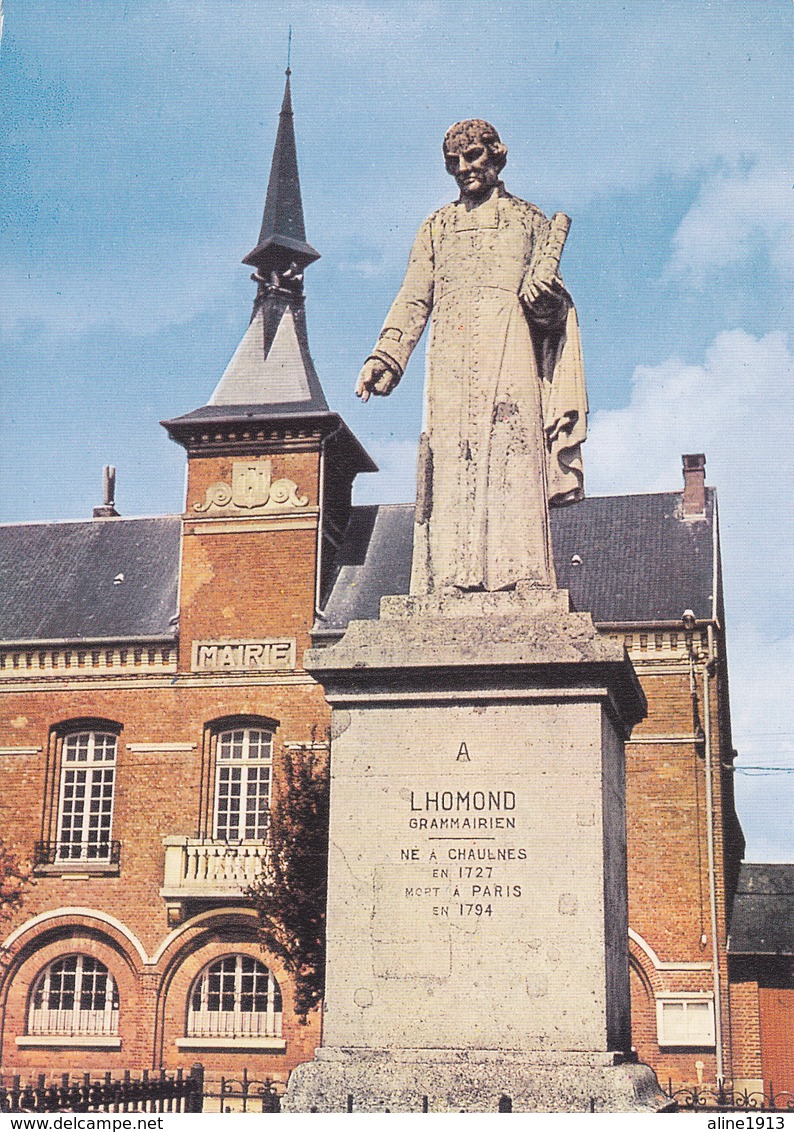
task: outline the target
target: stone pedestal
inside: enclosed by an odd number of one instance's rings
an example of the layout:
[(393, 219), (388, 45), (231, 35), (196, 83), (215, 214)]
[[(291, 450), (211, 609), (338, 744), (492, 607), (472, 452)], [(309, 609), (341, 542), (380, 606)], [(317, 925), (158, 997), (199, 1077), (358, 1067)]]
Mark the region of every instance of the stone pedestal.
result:
[(648, 1066), (621, 1059), (619, 1055), (532, 1052), (524, 1054), (510, 1050), (412, 1049), (371, 1050), (322, 1047), (316, 1051), (315, 1061), (298, 1066), (291, 1075), (288, 1094), (282, 1103), (282, 1111), (363, 1112), (561, 1112), (656, 1112), (671, 1107)]
[(352, 623), (338, 645), (306, 653), (306, 666), (323, 684), (333, 710), (327, 978), (323, 1048), (290, 1078), (286, 1110), (344, 1111), (350, 1095), (357, 1110), (420, 1111), (425, 1095), (433, 1111), (494, 1110), (501, 1095), (510, 1096), (514, 1111), (583, 1111), (593, 1102), (598, 1110), (627, 1111), (661, 1106), (652, 1071), (630, 1062), (623, 736), (646, 711), (642, 692), (621, 645), (597, 636), (590, 615), (570, 612), (567, 593), (529, 588), (509, 593), (383, 599), (379, 621)]

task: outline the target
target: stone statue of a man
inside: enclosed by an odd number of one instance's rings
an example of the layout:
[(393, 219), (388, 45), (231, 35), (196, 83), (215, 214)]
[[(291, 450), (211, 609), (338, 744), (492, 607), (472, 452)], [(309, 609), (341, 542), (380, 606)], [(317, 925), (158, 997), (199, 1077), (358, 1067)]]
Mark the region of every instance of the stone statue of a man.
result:
[(425, 429), (421, 441), (411, 594), (510, 589), (519, 581), (555, 586), (548, 522), (548, 501), (570, 501), (582, 496), (581, 442), (585, 439), (587, 405), (574, 306), (555, 271), (532, 270), (550, 236), (550, 223), (538, 208), (507, 193), (499, 177), (508, 153), (494, 127), (479, 119), (451, 126), (444, 139), (444, 162), (460, 187), (460, 199), (429, 216), (418, 233), (403, 282), (375, 346), (360, 375), (356, 392), (362, 399), (389, 394), (397, 384), (432, 312), (425, 396)]

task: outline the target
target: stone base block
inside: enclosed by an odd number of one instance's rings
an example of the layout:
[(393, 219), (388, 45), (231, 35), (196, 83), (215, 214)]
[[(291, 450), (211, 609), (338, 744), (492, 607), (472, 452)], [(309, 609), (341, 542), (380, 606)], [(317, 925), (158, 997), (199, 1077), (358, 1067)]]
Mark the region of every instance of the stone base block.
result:
[(380, 1050), (325, 1047), (317, 1050), (314, 1061), (299, 1066), (293, 1071), (281, 1109), (286, 1112), (342, 1112), (351, 1111), (366, 1112), (565, 1112), (660, 1112), (671, 1107), (650, 1067), (614, 1054), (421, 1049)]

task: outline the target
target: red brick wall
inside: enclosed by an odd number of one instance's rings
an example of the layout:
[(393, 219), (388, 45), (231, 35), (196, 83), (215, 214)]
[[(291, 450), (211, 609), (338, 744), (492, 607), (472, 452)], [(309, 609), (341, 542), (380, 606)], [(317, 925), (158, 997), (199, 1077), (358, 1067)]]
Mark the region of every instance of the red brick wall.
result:
[[(674, 1051), (657, 1045), (655, 1000), (647, 998), (652, 984), (654, 994), (713, 991), (712, 930), (709, 896), (705, 745), (692, 740), (698, 724), (705, 725), (702, 668), (697, 669), (697, 719), (693, 713), (688, 663), (637, 666), (649, 704), (648, 718), (634, 731), (632, 738), (652, 740), (627, 744), (627, 790), (629, 923), (654, 953), (661, 969), (642, 948), (633, 949), (634, 963), (642, 969), (647, 985), (643, 992), (635, 970), (632, 1005), (634, 1043), (643, 1059), (652, 1064), (661, 1078), (671, 1077), (674, 1082), (697, 1081), (696, 1061), (701, 1061), (705, 1081), (716, 1079), (716, 1058), (712, 1049)], [(723, 815), (721, 755), (725, 742), (727, 700), (719, 696), (716, 679), (710, 683), (712, 776), (717, 917), (723, 1029), (724, 1073), (731, 1076), (731, 1034), (726, 952), (725, 862), (723, 856)], [(685, 964), (709, 964), (708, 970), (686, 969)]]
[[(0, 698), (0, 745), (42, 746), (41, 754), (0, 756), (0, 797), (3, 801), (3, 839), (23, 857), (29, 857), (40, 834), (49, 728), (64, 719), (87, 715), (109, 717), (123, 724), (118, 747), (112, 837), (121, 841), (120, 876), (95, 875), (83, 880), (65, 876), (39, 876), (12, 922), (2, 925), (2, 934), (53, 908), (86, 907), (121, 921), (151, 956), (170, 931), (162, 896), (164, 853), (162, 838), (169, 835), (197, 836), (203, 728), (214, 717), (236, 714), (260, 714), (278, 721), (277, 746), (285, 741), (307, 742), (326, 733), (329, 715), (320, 687), (306, 683), (292, 686), (183, 688), (134, 690), (54, 691)], [(125, 1035), (122, 1055), (78, 1053), (83, 1068), (146, 1067), (152, 1064), (152, 1010), (135, 1012), (123, 998)], [(17, 1051), (12, 1038), (24, 1030), (25, 993), (14, 975), (13, 1007), (5, 1024), (1, 1065), (72, 1068), (76, 1054), (43, 1050)], [(195, 751), (142, 753), (127, 750), (128, 743), (193, 742)], [(295, 1029), (289, 1051), (306, 1049), (317, 1037), (317, 1025)], [(35, 975), (45, 964), (34, 957), (30, 971)], [(285, 997), (290, 995), (289, 978), (283, 978)], [(274, 790), (278, 790), (278, 760), (276, 756)], [(284, 1065), (283, 1055), (270, 1070)], [(175, 1064), (172, 1050), (166, 1063)]]
[[(5, 841), (23, 857), (30, 857), (41, 832), (47, 774), (53, 775), (52, 727), (72, 718), (99, 717), (121, 724), (117, 753), (112, 838), (121, 842), (120, 875), (39, 876), (20, 910), (0, 928), (0, 937), (56, 908), (87, 908), (89, 914), (41, 921), (15, 941), (4, 963), (6, 976), (0, 988), (0, 1063), (6, 1072), (14, 1068), (65, 1071), (188, 1065), (200, 1059), (210, 1072), (238, 1069), (244, 1064), (259, 1076), (283, 1077), (291, 1066), (310, 1057), (319, 1041), (320, 1020), (316, 1012), (302, 1025), (293, 1014), (291, 977), (281, 969), (277, 974), (285, 1001), (286, 1054), (179, 1051), (173, 1041), (184, 1032), (186, 997), (194, 975), (215, 955), (245, 951), (272, 966), (274, 961), (260, 951), (250, 911), (207, 900), (188, 905), (187, 916), (199, 916), (199, 927), (180, 932), (156, 963), (146, 966), (129, 934), (152, 960), (171, 933), (163, 897), (164, 836), (198, 836), (200, 828), (200, 795), (207, 785), (205, 729), (214, 719), (251, 714), (277, 721), (273, 792), (279, 790), (279, 754), (285, 742), (305, 743), (326, 737), (330, 715), (321, 688), (302, 673), (301, 663), (314, 613), (316, 518), (311, 515), (240, 519), (240, 511), (218, 518), (235, 528), (227, 533), (196, 534), (194, 502), (202, 502), (211, 483), (231, 481), (232, 456), (191, 459), (181, 581), (180, 677), (127, 669), (90, 680), (78, 671), (67, 681), (53, 676), (39, 689), (0, 693), (0, 747), (41, 747), (40, 754), (0, 755), (0, 827)], [(119, 981), (122, 1050), (17, 1049), (14, 1038), (25, 1031), (29, 985), (53, 955), (82, 950), (98, 955)], [(297, 638), (297, 670), (293, 673), (190, 673), (192, 640)], [(316, 507), (318, 452), (305, 451), (272, 455), (272, 480), (289, 477)], [(189, 751), (131, 751), (130, 744), (191, 744)]]
[[(4, 1064), (23, 1069), (73, 1064), (76, 1056), (82, 1068), (88, 1070), (125, 1068), (130, 1065), (148, 1065), (147, 1033), (141, 1008), (140, 977), (142, 967), (139, 957), (133, 954), (120, 933), (94, 930), (88, 924), (73, 916), (50, 920), (43, 930), (28, 938), (13, 960), (4, 1017)], [(122, 1046), (120, 1050), (101, 1050), (81, 1049), (73, 1051), (44, 1047), (19, 1049), (14, 1042), (14, 1036), (26, 1033), (27, 1010), (32, 987), (38, 976), (48, 964), (66, 955), (79, 953), (92, 956), (104, 964), (115, 979), (124, 1008), (119, 1017)]]
[[(58, 722), (82, 716), (99, 716), (120, 723), (113, 836), (122, 842), (120, 876), (42, 876), (4, 933), (53, 908), (86, 907), (122, 922), (152, 958), (169, 935), (163, 886), (164, 836), (199, 834), (205, 727), (214, 720), (229, 715), (263, 716), (278, 721), (277, 745), (324, 738), (330, 717), (321, 689), (302, 674), (300, 664), (313, 616), (316, 533), (312, 519), (303, 530), (287, 515), (274, 522), (226, 514), (203, 526), (193, 506), (214, 482), (231, 482), (232, 457), (211, 456), (191, 459), (182, 567), (179, 676), (109, 675), (81, 688), (52, 677), (45, 690), (0, 694), (0, 746), (41, 747), (41, 754), (0, 756), (0, 818), (5, 839), (25, 857), (40, 836), (50, 731)], [(711, 962), (706, 833), (705, 765), (702, 748), (691, 740), (694, 726), (688, 667), (680, 663), (637, 666), (649, 703), (649, 717), (634, 733), (655, 741), (627, 746), (627, 786), (630, 924), (661, 963), (678, 965), (678, 969), (658, 969), (648, 951), (632, 943), (633, 1040), (642, 1058), (675, 1081), (696, 1080), (695, 1061), (702, 1060), (707, 1081), (716, 1073), (713, 1052), (662, 1050), (656, 1043), (655, 994), (673, 991), (710, 991), (711, 970), (682, 970), (680, 964)], [(192, 980), (211, 956), (239, 948), (260, 955), (244, 908), (224, 908), (175, 938), (155, 965), (145, 969), (133, 944), (96, 918), (74, 919), (72, 950), (87, 936), (92, 947), (105, 947), (114, 975), (127, 980), (122, 999), (122, 1054), (17, 1050), (13, 1037), (23, 1031), (29, 982), (46, 963), (34, 949), (55, 946), (50, 920), (16, 942), (4, 987), (8, 998), (0, 1052), (1, 1065), (96, 1068), (189, 1065), (198, 1058), (178, 1052), (173, 1041), (184, 1029), (186, 995)], [(297, 638), (298, 672), (258, 676), (189, 673), (193, 640)], [(720, 755), (727, 742), (727, 698), (712, 687), (716, 863), (726, 1059), (729, 1076), (731, 1034), (743, 1074), (755, 1056), (752, 1036), (736, 1038), (749, 1008), (741, 990), (735, 998), (740, 1015), (729, 1026), (725, 942)], [(287, 1056), (246, 1055), (244, 1063), (272, 1076), (310, 1056), (320, 1037), (318, 1016), (301, 1026), (286, 1009)], [(318, 453), (306, 451), (272, 456), (272, 478), (288, 477), (316, 506)], [(230, 1071), (243, 1062), (241, 1055), (212, 1053), (200, 1057), (210, 1070)], [(131, 752), (130, 743), (195, 743), (195, 749), (175, 752)], [(286, 1003), (291, 997), (290, 978), (278, 971)], [(212, 911), (212, 902), (200, 902), (190, 912)], [(703, 713), (701, 674), (697, 675), (700, 717)], [(224, 533), (193, 533), (226, 525)], [(686, 742), (669, 742), (670, 736), (691, 737)]]
[[(192, 458), (189, 463), (187, 509), (183, 533), (180, 610), (180, 670), (189, 670), (193, 640), (296, 637), (299, 662), (304, 650), (311, 645), (308, 636), (314, 614), (317, 525), (316, 516), (297, 515), (289, 510), (280, 515), (240, 511), (196, 513), (193, 504), (204, 500), (207, 487), (217, 482), (231, 484), (233, 457)], [(308, 508), (317, 508), (319, 453), (310, 451), (271, 456), (272, 479), (287, 478), (296, 482), (299, 495), (308, 499)]]
[(730, 988), (731, 1012), (731, 1025), (733, 1040), (733, 1073), (736, 1078), (760, 1079), (762, 1075), (761, 1044), (758, 977), (753, 964), (746, 961), (732, 962), (732, 980)]
[[(121, 875), (93, 877), (88, 881), (41, 876), (25, 902), (24, 919), (52, 907), (87, 903), (115, 914), (122, 905), (130, 927), (150, 950), (160, 940), (165, 923), (164, 906), (160, 897), (164, 851), (161, 838), (168, 835), (197, 836), (203, 728), (206, 723), (218, 717), (237, 714), (262, 715), (278, 721), (277, 742), (310, 742), (314, 735), (325, 736), (330, 715), (320, 687), (308, 682), (289, 686), (168, 688), (36, 692), (0, 697), (0, 745), (40, 746), (41, 754), (0, 756), (0, 795), (4, 799), (3, 838), (21, 855), (29, 857), (40, 834), (49, 730), (54, 723), (82, 716), (99, 716), (123, 723), (118, 745), (113, 836), (122, 842)], [(195, 751), (149, 753), (128, 751), (129, 743), (195, 743)]]
[[(304, 1021), (294, 1013), (291, 979), (280, 963), (271, 956), (264, 956), (250, 929), (234, 938), (221, 940), (214, 938), (212, 932), (197, 932), (198, 938), (189, 941), (189, 946), (173, 960), (173, 978), (168, 967), (163, 981), (161, 1038), (162, 1064), (169, 1069), (197, 1061), (211, 1065), (213, 1072), (239, 1076), (243, 1066), (272, 1080), (286, 1081), (289, 1073), (295, 1065), (311, 1059), (315, 1049), (320, 1043), (320, 1013), (314, 1010)], [(243, 954), (252, 956), (270, 967), (282, 990), (283, 1002), (282, 1036), (286, 1043), (286, 1051), (282, 1053), (261, 1053), (243, 1049), (209, 1050), (179, 1050), (175, 1041), (185, 1034), (186, 1003), (193, 983), (207, 964), (229, 954)]]

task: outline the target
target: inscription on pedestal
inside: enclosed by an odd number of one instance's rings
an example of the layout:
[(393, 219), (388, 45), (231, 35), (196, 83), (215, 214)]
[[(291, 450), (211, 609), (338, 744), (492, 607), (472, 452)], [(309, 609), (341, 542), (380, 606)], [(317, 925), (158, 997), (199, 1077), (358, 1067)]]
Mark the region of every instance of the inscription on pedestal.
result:
[[(414, 844), (400, 850), (399, 861), (410, 874), (403, 887), (405, 899), (413, 901), (432, 916), (441, 918), (498, 916), (508, 902), (521, 899), (526, 889), (514, 867), (516, 862), (525, 862), (528, 856), (526, 846), (513, 843), (519, 820), (515, 791), (507, 789), (410, 789), (406, 827), (419, 836)], [(510, 843), (501, 843), (506, 839), (498, 834), (507, 835)]]
[[(428, 1046), (497, 1049), (606, 1049), (608, 1044), (604, 840), (606, 830), (618, 820), (603, 784), (611, 780), (612, 736), (599, 703), (532, 698), (482, 703), (347, 702), (336, 711), (333, 765), (326, 1040), (336, 1046), (365, 1044), (377, 1048)], [(609, 916), (618, 919), (625, 938), (622, 914), (618, 907)], [(361, 1005), (361, 990), (372, 993), (367, 1006)]]

